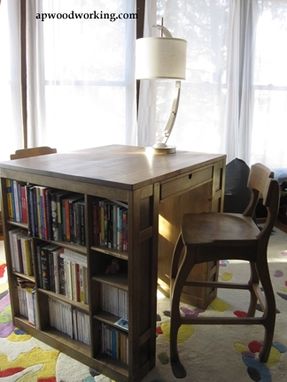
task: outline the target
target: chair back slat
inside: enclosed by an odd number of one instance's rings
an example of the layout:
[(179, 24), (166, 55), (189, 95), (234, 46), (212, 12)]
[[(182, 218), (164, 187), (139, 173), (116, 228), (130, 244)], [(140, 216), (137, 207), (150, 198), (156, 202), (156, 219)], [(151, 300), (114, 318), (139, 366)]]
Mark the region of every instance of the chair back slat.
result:
[(265, 204), (266, 199), (269, 187), (270, 179), (272, 176), (272, 171), (268, 168), (262, 164), (258, 163), (257, 163), (253, 165), (252, 164), (251, 168), (248, 181), (248, 187), (251, 189), (256, 190), (260, 193), (259, 194), (263, 199), (263, 204)]

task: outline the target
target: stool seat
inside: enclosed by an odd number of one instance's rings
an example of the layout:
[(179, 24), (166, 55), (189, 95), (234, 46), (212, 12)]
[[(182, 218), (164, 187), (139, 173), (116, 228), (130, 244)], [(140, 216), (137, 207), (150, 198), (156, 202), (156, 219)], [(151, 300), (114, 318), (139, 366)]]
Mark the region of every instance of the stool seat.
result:
[(226, 245), (232, 245), (232, 241), (237, 245), (247, 245), (249, 241), (256, 241), (260, 231), (252, 218), (248, 216), (243, 216), (242, 214), (226, 213), (201, 213), (199, 214), (188, 214), (184, 215), (182, 223), (182, 235), (185, 245), (209, 244), (216, 245), (220, 245), (224, 243)]

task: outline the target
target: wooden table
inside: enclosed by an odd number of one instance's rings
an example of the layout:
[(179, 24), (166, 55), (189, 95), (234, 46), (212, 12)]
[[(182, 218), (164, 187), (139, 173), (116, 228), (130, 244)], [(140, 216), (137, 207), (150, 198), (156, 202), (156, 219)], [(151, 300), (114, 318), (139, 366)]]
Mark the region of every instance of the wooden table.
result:
[[(158, 281), (161, 288), (168, 293), (168, 277), (170, 260), (175, 241), (178, 235), (181, 218), (184, 213), (192, 211), (218, 211), (222, 209), (225, 165), (225, 155), (198, 153), (181, 151), (168, 155), (154, 155), (143, 148), (128, 146), (112, 145), (66, 153), (62, 153), (22, 159), (1, 163), (1, 183), (3, 199), (4, 231), (12, 309), (14, 323), (50, 345), (114, 378), (126, 381), (138, 381), (155, 365), (156, 294)], [(75, 250), (87, 257), (89, 272), (88, 270), (89, 305), (84, 306), (70, 302), (74, 309), (83, 309), (90, 316), (91, 334), (91, 346), (85, 346), (74, 340), (69, 340), (51, 328), (48, 320), (47, 302), (51, 292), (41, 290), (35, 280), (36, 296), (36, 304), (39, 315), (39, 321), (35, 327), (20, 315), (16, 284), (17, 277), (25, 279), (25, 275), (16, 274), (12, 268), (8, 231), (19, 226), (28, 231), (28, 226), (9, 220), (6, 182), (6, 178), (13, 179), (21, 185), (31, 184), (83, 194), (85, 202), (87, 244), (82, 248)], [(102, 354), (101, 345), (103, 339), (100, 332), (103, 322), (114, 328), (113, 317), (101, 311), (101, 300), (100, 296), (101, 284), (109, 282), (128, 291), (128, 312), (129, 316), (128, 347), (128, 364), (107, 358)], [(121, 252), (93, 245), (93, 225), (92, 206), (95, 198), (125, 202), (128, 206), (128, 252)], [(100, 271), (108, 256), (127, 264), (125, 276), (107, 281)], [(216, 296), (214, 291), (207, 292), (186, 290), (183, 299), (199, 306), (205, 306)], [(217, 278), (217, 264), (211, 264), (206, 268), (199, 268), (196, 272), (198, 278)], [(61, 243), (63, 247), (74, 247), (69, 243)], [(60, 296), (53, 295), (53, 299), (64, 299)]]

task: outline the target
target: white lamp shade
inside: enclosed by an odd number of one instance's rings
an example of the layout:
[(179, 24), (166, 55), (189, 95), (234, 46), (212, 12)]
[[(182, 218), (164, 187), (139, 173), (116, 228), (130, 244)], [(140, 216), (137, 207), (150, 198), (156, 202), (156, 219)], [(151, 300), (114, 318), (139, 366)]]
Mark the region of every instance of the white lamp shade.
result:
[(149, 37), (136, 40), (136, 79), (158, 79), (162, 78), (175, 79), (185, 79), (186, 63), (186, 48), (187, 44), (186, 40), (176, 38), (158, 37)]

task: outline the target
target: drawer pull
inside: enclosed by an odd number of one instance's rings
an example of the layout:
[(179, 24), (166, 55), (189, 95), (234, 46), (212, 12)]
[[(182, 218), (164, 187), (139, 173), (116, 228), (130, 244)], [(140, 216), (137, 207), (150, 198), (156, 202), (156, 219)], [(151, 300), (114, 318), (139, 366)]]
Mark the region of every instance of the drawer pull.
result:
[(192, 177), (192, 173), (188, 175), (188, 178), (191, 179)]

